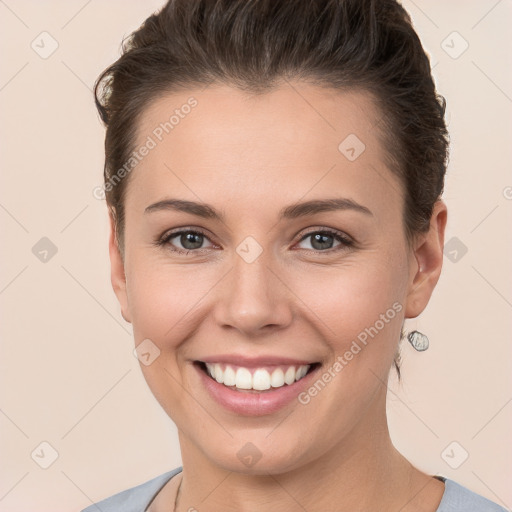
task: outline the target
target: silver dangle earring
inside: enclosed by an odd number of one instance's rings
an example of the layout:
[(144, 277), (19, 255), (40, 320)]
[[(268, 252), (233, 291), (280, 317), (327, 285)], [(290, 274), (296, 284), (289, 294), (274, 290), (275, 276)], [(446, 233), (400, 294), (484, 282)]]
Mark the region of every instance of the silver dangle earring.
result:
[(428, 349), (429, 345), (429, 341), (428, 337), (424, 334), (418, 331), (412, 331), (407, 335), (407, 339), (416, 351), (424, 351)]

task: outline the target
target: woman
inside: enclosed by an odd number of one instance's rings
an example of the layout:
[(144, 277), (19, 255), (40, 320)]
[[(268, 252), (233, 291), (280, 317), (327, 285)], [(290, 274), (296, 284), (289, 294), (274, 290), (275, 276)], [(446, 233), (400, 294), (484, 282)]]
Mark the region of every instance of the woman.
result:
[[(103, 511), (367, 511), (498, 511), (504, 509), (448, 479), (420, 472), (393, 447), (386, 422), (386, 382), (392, 366), (399, 372), (399, 344), (405, 319), (417, 317), (426, 307), (441, 272), (447, 209), (441, 198), (448, 151), (444, 98), (436, 94), (428, 59), (404, 9), (393, 0), (252, 0), (171, 0), (132, 35), (121, 58), (102, 74), (96, 84), (96, 103), (106, 127), (105, 193), (110, 212), (112, 284), (125, 319), (133, 325), (136, 349), (146, 381), (157, 400), (178, 427), (183, 466), (96, 504)], [(414, 331), (407, 338), (418, 351), (429, 347), (426, 335)]]

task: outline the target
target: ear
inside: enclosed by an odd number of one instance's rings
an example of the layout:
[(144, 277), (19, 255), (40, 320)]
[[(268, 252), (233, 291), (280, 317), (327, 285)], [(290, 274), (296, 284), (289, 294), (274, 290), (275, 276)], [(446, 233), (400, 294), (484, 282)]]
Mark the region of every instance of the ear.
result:
[(111, 267), (111, 283), (121, 307), (121, 313), (123, 317), (127, 322), (131, 322), (129, 311), (128, 302), (125, 271), (123, 258), (120, 251), (116, 233), (115, 221), (111, 212), (109, 216), (110, 222), (109, 252)]
[(418, 236), (414, 244), (413, 253), (410, 264), (410, 275), (412, 280), (409, 284), (409, 290), (407, 295), (405, 311), (405, 318), (416, 318), (426, 307), (440, 276), (443, 260), (444, 237), (447, 220), (447, 208), (445, 204), (441, 199), (435, 203), (431, 219), (428, 233)]

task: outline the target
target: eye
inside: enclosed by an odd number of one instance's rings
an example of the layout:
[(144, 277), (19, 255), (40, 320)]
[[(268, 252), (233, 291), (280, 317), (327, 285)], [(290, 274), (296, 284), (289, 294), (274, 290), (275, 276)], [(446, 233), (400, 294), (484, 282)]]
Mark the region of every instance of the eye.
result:
[(171, 250), (181, 253), (186, 253), (209, 247), (213, 247), (213, 243), (209, 246), (205, 247), (202, 246), (205, 241), (209, 241), (208, 237), (200, 231), (194, 230), (181, 230), (164, 234), (162, 238), (156, 243), (161, 246), (170, 246)]
[[(199, 230), (183, 229), (178, 231), (166, 232), (155, 244), (159, 246), (164, 246), (178, 253), (182, 253), (187, 254), (191, 252), (198, 252), (202, 249), (216, 247), (209, 239), (206, 234)], [(353, 246), (354, 242), (345, 234), (335, 230), (323, 229), (310, 232), (302, 237), (299, 244), (310, 238), (310, 247), (301, 247), (304, 249), (315, 252), (331, 252), (346, 249)], [(204, 246), (205, 241), (210, 242), (210, 245)], [(339, 245), (332, 245), (337, 241)]]
[[(354, 245), (353, 241), (343, 233), (334, 230), (322, 229), (324, 230), (313, 231), (302, 237), (301, 242), (310, 239), (310, 244), (311, 248), (306, 247), (305, 249), (317, 252), (330, 252), (331, 249), (335, 251), (345, 249)], [(339, 245), (332, 247), (335, 241), (339, 241)]]

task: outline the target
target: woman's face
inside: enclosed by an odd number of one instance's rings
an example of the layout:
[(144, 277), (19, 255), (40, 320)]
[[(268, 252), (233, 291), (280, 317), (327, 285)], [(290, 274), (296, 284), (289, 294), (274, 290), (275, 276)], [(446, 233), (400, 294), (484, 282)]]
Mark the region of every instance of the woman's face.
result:
[[(404, 317), (416, 317), (425, 307), (441, 270), (443, 221), (438, 232), (409, 249), (403, 232), (403, 189), (398, 179), (384, 165), (385, 153), (378, 134), (380, 114), (366, 93), (336, 92), (294, 82), (258, 97), (222, 85), (169, 94), (149, 105), (139, 122), (137, 144), (140, 161), (131, 173), (125, 196), (125, 264), (111, 241), (112, 279), (125, 318), (132, 323), (143, 374), (156, 398), (179, 429), (183, 456), (238, 472), (277, 473), (297, 468), (333, 451), (354, 452), (375, 432), (385, 429), (385, 385), (396, 352)], [(205, 362), (226, 385), (207, 375)]]

